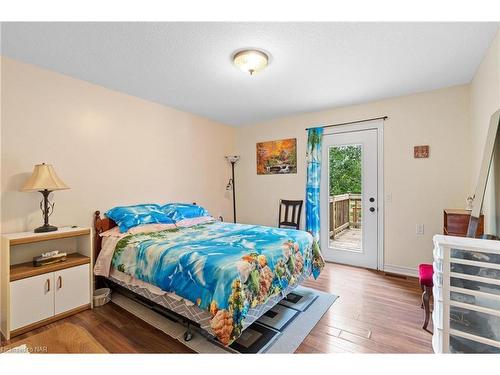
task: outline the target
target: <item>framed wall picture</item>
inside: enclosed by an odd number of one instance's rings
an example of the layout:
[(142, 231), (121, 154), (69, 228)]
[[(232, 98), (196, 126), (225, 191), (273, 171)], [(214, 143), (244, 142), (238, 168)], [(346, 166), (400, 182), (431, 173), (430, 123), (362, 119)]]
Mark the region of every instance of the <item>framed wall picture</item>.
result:
[(414, 158), (429, 158), (429, 145), (420, 145), (418, 146), (414, 146)]
[(272, 141), (261, 142), (256, 144), (257, 170), (257, 175), (280, 174), (284, 174), (297, 173), (297, 152), (296, 148), (297, 146), (296, 138), (290, 138), (292, 139), (287, 139)]

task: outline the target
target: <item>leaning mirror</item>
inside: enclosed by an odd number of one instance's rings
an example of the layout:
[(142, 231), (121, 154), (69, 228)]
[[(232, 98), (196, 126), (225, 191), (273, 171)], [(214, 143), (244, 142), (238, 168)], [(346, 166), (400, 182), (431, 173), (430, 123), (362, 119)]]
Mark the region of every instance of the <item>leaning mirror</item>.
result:
[[(500, 148), (499, 134), (500, 122), (500, 108), (491, 117), (490, 123), (487, 135), (483, 157), (479, 172), (478, 180), (472, 203), (472, 209), (467, 233), (467, 237), (475, 237), (481, 213), (483, 209), (483, 204), (488, 181), (492, 184), (498, 185), (500, 181), (492, 169), (493, 158), (495, 153), (495, 148)], [(489, 209), (496, 211), (497, 204), (494, 199), (490, 204)], [(491, 186), (492, 191), (500, 191), (500, 186)], [(493, 238), (499, 235), (495, 228), (496, 235), (485, 235), (486, 238)], [(496, 159), (500, 161), (500, 158), (498, 154)], [(496, 169), (499, 169), (500, 165), (496, 165)]]

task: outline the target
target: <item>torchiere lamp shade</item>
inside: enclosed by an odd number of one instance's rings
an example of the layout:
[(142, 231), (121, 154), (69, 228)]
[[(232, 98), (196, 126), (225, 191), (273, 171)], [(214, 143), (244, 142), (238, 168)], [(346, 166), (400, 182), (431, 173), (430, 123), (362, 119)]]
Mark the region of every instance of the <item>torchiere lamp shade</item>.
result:
[(236, 163), (238, 160), (239, 162), (240, 156), (238, 155), (229, 155), (224, 157), (231, 163)]
[(69, 189), (69, 188), (57, 175), (52, 165), (43, 163), (41, 164), (35, 165), (33, 172), (31, 176), (26, 182), (21, 191), (38, 191), (47, 190), (51, 191)]

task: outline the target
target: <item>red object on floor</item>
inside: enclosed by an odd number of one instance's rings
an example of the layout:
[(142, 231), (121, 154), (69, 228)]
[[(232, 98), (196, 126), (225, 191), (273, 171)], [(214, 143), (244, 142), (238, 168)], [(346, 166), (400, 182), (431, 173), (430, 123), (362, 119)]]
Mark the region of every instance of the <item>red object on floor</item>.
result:
[(431, 314), (430, 305), (430, 297), (432, 297), (433, 277), (433, 264), (419, 264), (419, 282), (423, 292), (422, 295), (422, 306), (425, 312), (425, 316), (423, 325), (423, 329), (426, 330), (430, 319), (430, 312)]
[(419, 282), (421, 286), (433, 287), (433, 265), (431, 264), (420, 264), (419, 267)]

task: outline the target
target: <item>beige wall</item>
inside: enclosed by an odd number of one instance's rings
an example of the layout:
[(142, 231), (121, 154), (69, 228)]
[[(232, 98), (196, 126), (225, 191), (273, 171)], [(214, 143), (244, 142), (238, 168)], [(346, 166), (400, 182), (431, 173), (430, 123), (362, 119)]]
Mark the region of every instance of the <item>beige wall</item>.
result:
[[(471, 96), (471, 136), (472, 162), (471, 185), (475, 187), (483, 155), (485, 142), (491, 115), (500, 108), (500, 30), (496, 36), (480, 65), (470, 86)], [(500, 234), (500, 220), (494, 212), (500, 213), (500, 199), (495, 199), (495, 197), (500, 195), (500, 174), (498, 171), (498, 165), (500, 162), (500, 152), (497, 150), (496, 155), (495, 165), (491, 170), (484, 201), (483, 210), (485, 217), (485, 229), (487, 233), (495, 234)], [(500, 151), (500, 144), (496, 148)]]
[[(470, 191), (469, 134), (469, 87), (465, 85), (360, 105), (278, 119), (241, 128), (237, 130), (236, 152), (242, 155), (236, 173), (239, 218), (240, 222), (270, 225), (276, 225), (279, 198), (302, 199), (304, 195), (306, 171), (305, 167), (306, 127), (325, 124), (336, 123), (386, 115), (390, 117), (384, 124), (385, 195), (392, 195), (392, 202), (385, 205), (385, 264), (396, 267), (401, 271), (413, 272), (419, 263), (432, 261), (432, 235), (442, 232), (442, 212), (444, 208), (462, 208)], [(289, 175), (256, 175), (255, 142), (291, 137), (297, 137), (298, 173)], [(413, 145), (430, 144), (430, 159), (413, 159)], [(425, 235), (415, 235), (417, 222), (425, 225)]]
[(50, 221), (55, 225), (90, 225), (93, 211), (97, 209), (104, 211), (116, 205), (149, 202), (195, 201), (204, 206), (214, 215), (230, 216), (232, 204), (225, 190), (230, 168), (223, 156), (233, 151), (235, 133), (234, 128), (183, 112), (9, 59), (2, 58), (2, 85), (1, 174), (2, 232), (24, 231), (41, 225), (41, 217), (38, 205), (41, 197), (40, 193), (25, 193), (18, 191), (32, 171), (34, 164), (42, 162), (52, 163), (60, 177), (72, 190), (54, 192), (55, 212)]

